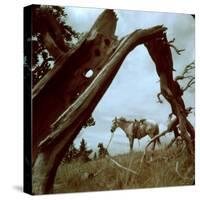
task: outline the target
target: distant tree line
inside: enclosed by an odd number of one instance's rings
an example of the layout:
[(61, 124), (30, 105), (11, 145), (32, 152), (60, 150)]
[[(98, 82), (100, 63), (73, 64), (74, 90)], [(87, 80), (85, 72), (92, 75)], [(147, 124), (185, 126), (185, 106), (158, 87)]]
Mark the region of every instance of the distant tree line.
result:
[(110, 155), (109, 154), (107, 150), (104, 146), (103, 143), (98, 143), (98, 152), (94, 152), (93, 158), (91, 155), (93, 152), (93, 150), (92, 149), (88, 149), (87, 144), (87, 143), (83, 137), (78, 148), (76, 148), (74, 144), (71, 145), (69, 149), (66, 153), (63, 160), (63, 163), (67, 162), (68, 163), (72, 161), (77, 160), (84, 162), (87, 162), (93, 160), (101, 159), (106, 157), (106, 155)]

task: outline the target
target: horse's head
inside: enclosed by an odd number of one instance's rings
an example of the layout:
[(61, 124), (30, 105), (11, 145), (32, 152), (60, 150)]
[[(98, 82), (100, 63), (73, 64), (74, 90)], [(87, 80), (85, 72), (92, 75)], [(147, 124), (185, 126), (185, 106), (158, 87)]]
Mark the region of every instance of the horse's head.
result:
[(111, 132), (114, 133), (114, 132), (118, 126), (118, 120), (116, 116), (112, 121), (112, 123)]
[(133, 123), (132, 121), (133, 125), (133, 130), (137, 129), (140, 124), (140, 123), (141, 122), (136, 119), (134, 119)]

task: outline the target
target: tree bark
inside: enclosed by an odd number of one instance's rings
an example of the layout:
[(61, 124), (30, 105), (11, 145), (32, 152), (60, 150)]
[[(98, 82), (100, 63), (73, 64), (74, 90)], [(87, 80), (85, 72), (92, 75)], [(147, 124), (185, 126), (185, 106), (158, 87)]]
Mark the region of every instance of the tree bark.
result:
[[(95, 24), (82, 42), (78, 46), (71, 50), (66, 53), (57, 60), (53, 69), (43, 77), (33, 89), (33, 156), (34, 160), (37, 153), (38, 145), (51, 131), (50, 128), (51, 124), (56, 121), (57, 118), (76, 100), (92, 81), (96, 76), (110, 57), (112, 54), (114, 49), (119, 41), (115, 40), (114, 31), (105, 26), (108, 34), (104, 36), (105, 31), (102, 26), (98, 26), (98, 20), (101, 25), (103, 23), (101, 22), (106, 20), (113, 28), (116, 23), (116, 18), (114, 12), (109, 10), (104, 11)], [(88, 79), (85, 75), (89, 69), (93, 71), (93, 76)], [(110, 41), (109, 45), (104, 41)], [(100, 54), (96, 55), (96, 51), (100, 52)]]
[(149, 52), (149, 53), (156, 65), (157, 72), (160, 78), (160, 86), (162, 95), (163, 95), (170, 104), (172, 109), (172, 114), (173, 112), (176, 116), (178, 120), (180, 132), (181, 137), (184, 139), (187, 145), (188, 151), (193, 157), (194, 155), (194, 136), (195, 134), (194, 129), (191, 125), (187, 118), (188, 113), (185, 107), (184, 102), (182, 98), (183, 92), (180, 87), (177, 81), (175, 81), (174, 82), (172, 73), (173, 69), (172, 54), (171, 56), (170, 45), (168, 41), (167, 42), (166, 33), (162, 38), (158, 39), (154, 39), (149, 42), (145, 44)]

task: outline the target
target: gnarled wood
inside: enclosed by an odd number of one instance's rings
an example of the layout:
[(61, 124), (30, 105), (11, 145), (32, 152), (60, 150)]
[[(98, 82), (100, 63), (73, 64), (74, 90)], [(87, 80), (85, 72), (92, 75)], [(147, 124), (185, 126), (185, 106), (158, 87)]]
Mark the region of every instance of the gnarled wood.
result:
[(194, 156), (194, 137), (195, 133), (193, 128), (191, 124), (187, 118), (188, 113), (187, 112), (184, 102), (182, 98), (183, 92), (178, 83), (178, 82), (173, 80), (173, 74), (172, 76), (173, 66), (172, 57), (170, 49), (170, 46), (167, 40), (166, 35), (164, 35), (163, 38), (158, 39), (154, 39), (149, 42), (145, 44), (149, 52), (149, 53), (156, 65), (157, 72), (160, 78), (160, 86), (162, 95), (163, 95), (170, 104), (172, 109), (172, 113), (176, 116), (179, 124), (180, 134), (181, 136), (186, 142), (189, 153), (193, 156)]
[[(37, 153), (37, 148), (39, 143), (51, 132), (50, 127), (53, 122), (74, 102), (93, 80), (104, 65), (104, 64), (111, 56), (116, 45), (118, 42), (115, 38), (113, 31), (107, 27), (105, 27), (109, 35), (104, 36), (104, 27), (100, 26), (102, 29), (99, 28), (96, 24), (85, 37), (81, 43), (76, 47), (60, 57), (56, 62), (54, 68), (50, 72), (45, 75), (41, 81), (40, 80), (33, 89), (33, 154), (34, 160)], [(114, 12), (110, 10), (107, 10), (101, 14), (96, 23), (107, 20), (107, 21), (112, 27), (116, 27), (116, 18)], [(89, 78), (85, 77), (85, 73), (89, 70), (93, 70), (93, 76)], [(110, 41), (109, 45), (107, 44), (106, 40)], [(100, 54), (96, 55), (97, 50)], [(105, 17), (109, 16), (109, 20)], [(113, 18), (110, 16), (113, 15)]]

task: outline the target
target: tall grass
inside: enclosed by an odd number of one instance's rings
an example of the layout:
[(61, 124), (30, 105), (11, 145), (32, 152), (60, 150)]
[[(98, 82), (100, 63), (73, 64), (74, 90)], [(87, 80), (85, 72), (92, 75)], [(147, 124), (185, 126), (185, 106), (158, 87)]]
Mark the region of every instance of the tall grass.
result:
[[(54, 193), (73, 192), (97, 191), (125, 189), (140, 188), (163, 187), (170, 186), (176, 186), (189, 185), (193, 184), (194, 178), (194, 162), (190, 158), (185, 151), (180, 152), (180, 149), (174, 148), (169, 149), (171, 150), (157, 150), (154, 155), (152, 162), (144, 163), (141, 165), (142, 152), (133, 152), (128, 154), (115, 156), (114, 159), (118, 162), (124, 166), (137, 172), (138, 174), (136, 175), (116, 166), (116, 165), (107, 158), (83, 163), (79, 161), (75, 161), (71, 163), (65, 163), (59, 167), (54, 186)], [(178, 169), (177, 168), (177, 163), (179, 164)]]

